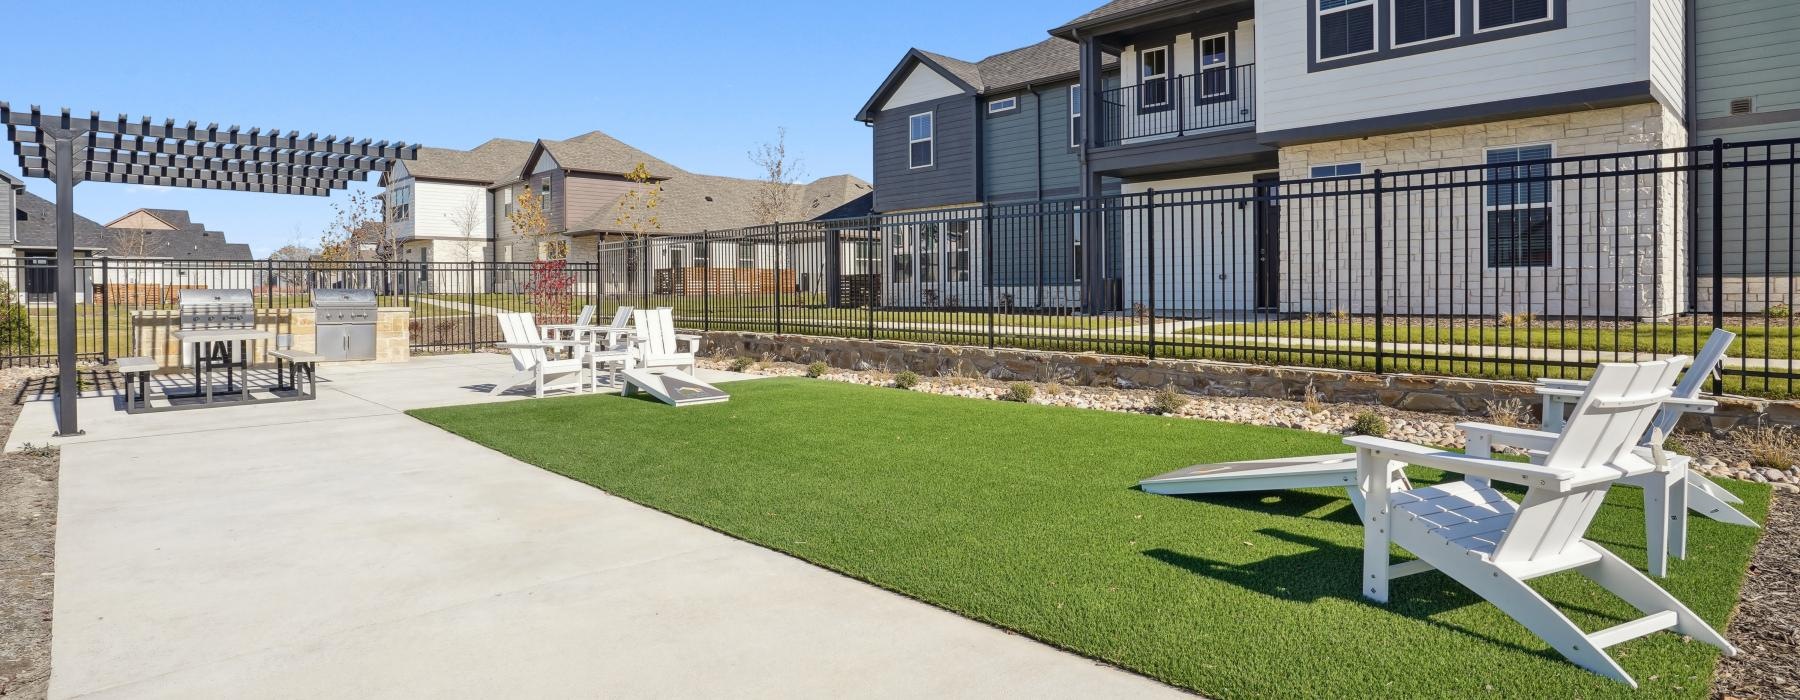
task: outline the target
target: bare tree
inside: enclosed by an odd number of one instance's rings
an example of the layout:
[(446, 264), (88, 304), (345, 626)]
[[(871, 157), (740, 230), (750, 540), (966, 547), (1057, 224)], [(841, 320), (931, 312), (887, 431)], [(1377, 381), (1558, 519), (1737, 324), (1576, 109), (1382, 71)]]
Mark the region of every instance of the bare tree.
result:
[(752, 211), (756, 216), (759, 224), (773, 224), (794, 213), (801, 191), (798, 186), (805, 173), (803, 163), (799, 158), (790, 156), (785, 143), (786, 127), (779, 127), (775, 142), (766, 142), (748, 153), (748, 158), (762, 170), (761, 186), (752, 201)]
[[(639, 163), (625, 178), (636, 185), (617, 201), (615, 223), (626, 235), (628, 244), (624, 246), (624, 273), (627, 280), (638, 279), (640, 266), (648, 264), (643, 255), (649, 245), (637, 245), (653, 232), (662, 229), (658, 212), (663, 191), (661, 184), (649, 171), (645, 163)], [(602, 260), (609, 286), (617, 284), (617, 276), (622, 271), (606, 260)]]
[(400, 247), (388, 227), (380, 198), (361, 192), (352, 192), (346, 202), (333, 203), (334, 219), (321, 236), (319, 248), (321, 258), (330, 261), (370, 260), (388, 262), (397, 259)]
[(462, 255), (462, 261), (474, 261), (482, 243), (475, 238), (476, 232), (482, 228), (485, 222), (483, 218), (479, 200), (470, 196), (463, 207), (446, 214), (446, 218), (461, 236), (453, 245)]
[(121, 229), (113, 232), (107, 253), (110, 257), (129, 258), (148, 258), (155, 248), (153, 232), (145, 229)]
[(269, 260), (275, 263), (275, 275), (277, 283), (281, 286), (293, 288), (302, 288), (307, 280), (305, 263), (312, 260), (320, 254), (318, 250), (300, 243), (297, 235), (295, 240), (270, 253)]

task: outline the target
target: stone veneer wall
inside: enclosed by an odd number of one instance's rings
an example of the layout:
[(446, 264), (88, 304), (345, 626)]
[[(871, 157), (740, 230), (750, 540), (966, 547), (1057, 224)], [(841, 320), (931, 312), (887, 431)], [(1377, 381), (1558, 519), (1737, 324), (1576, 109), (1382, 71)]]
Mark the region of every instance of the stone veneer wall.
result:
[[(1685, 146), (1686, 134), (1680, 119), (1654, 102), (1641, 104), (1283, 147), (1278, 155), (1282, 180), (1306, 180), (1313, 165), (1361, 162), (1365, 175), (1382, 169), (1389, 187), (1478, 183), (1384, 196), (1385, 263), (1389, 313), (1497, 315), (1519, 311), (1550, 315), (1618, 315), (1640, 319), (1666, 316), (1680, 311), (1681, 275), (1685, 269), (1685, 176), (1671, 173), (1611, 176), (1555, 183), (1552, 230), (1555, 261), (1548, 267), (1491, 268), (1487, 266), (1484, 170), (1478, 169), (1405, 177), (1407, 171), (1485, 164), (1487, 148), (1552, 144), (1554, 158), (1599, 155)], [(1285, 275), (1304, 274), (1307, 281), (1284, 290), (1284, 311), (1373, 313), (1375, 261), (1372, 196), (1291, 199), (1283, 205), (1282, 220)], [(1590, 173), (1676, 165), (1680, 156), (1672, 154), (1650, 158), (1590, 161), (1556, 167), (1552, 174)], [(1341, 184), (1313, 183), (1289, 193), (1316, 193), (1368, 187), (1368, 180), (1345, 180)], [(1586, 213), (1577, 221), (1567, 221), (1578, 209)]]
[[(704, 333), (703, 354), (723, 358), (746, 356), (760, 359), (805, 364), (817, 361), (848, 370), (910, 371), (927, 376), (951, 376), (1137, 389), (1173, 388), (1187, 393), (1212, 396), (1248, 396), (1303, 401), (1310, 385), (1323, 401), (1382, 405), (1404, 410), (1474, 417), (1485, 416), (1488, 402), (1517, 399), (1532, 407), (1537, 405), (1532, 383), (1504, 381), (1250, 365), (1201, 360), (1150, 360), (1142, 357), (1004, 349), (720, 331)], [(1714, 416), (1689, 416), (1685, 427), (1721, 429), (1764, 423), (1800, 426), (1800, 403), (1735, 397), (1723, 397)]]
[[(150, 357), (170, 371), (185, 365), (181, 355), (181, 345), (171, 333), (179, 329), (179, 310), (150, 310), (130, 312), (132, 346), (130, 350), (131, 355)], [(404, 362), (410, 359), (410, 326), (411, 310), (407, 307), (382, 307), (377, 312), (377, 356), (374, 363)], [(309, 307), (290, 309), (257, 309), (256, 328), (278, 334), (293, 334), (295, 350), (310, 351), (315, 349), (315, 311)], [(264, 358), (273, 345), (269, 342), (252, 342), (250, 350), (251, 358)]]

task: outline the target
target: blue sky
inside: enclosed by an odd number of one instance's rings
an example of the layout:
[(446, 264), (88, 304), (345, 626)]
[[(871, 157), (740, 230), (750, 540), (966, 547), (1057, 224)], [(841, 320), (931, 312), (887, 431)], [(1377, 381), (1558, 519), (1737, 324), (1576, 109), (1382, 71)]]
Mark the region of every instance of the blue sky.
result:
[[(0, 97), (20, 110), (29, 105), (131, 115), (404, 141), (439, 147), (470, 148), (491, 137), (564, 138), (598, 128), (692, 172), (755, 177), (745, 153), (784, 125), (811, 178), (844, 172), (870, 178), (869, 130), (851, 118), (908, 48), (914, 46), (971, 60), (1042, 40), (1047, 30), (1102, 3), (1098, 0), (839, 2), (548, 2), (513, 4), (485, 2), (185, 2), (169, 7), (141, 3), (83, 2), (78, 17), (52, 3), (8, 3), (6, 24), (33, 30), (6, 33), (7, 59), (14, 64), (0, 83)], [(137, 207), (182, 208), (263, 256), (292, 239), (314, 243), (331, 217), (329, 199), (86, 183), (76, 189), (76, 211), (104, 223)], [(47, 197), (54, 187), (47, 180), (30, 179), (27, 188)], [(9, 147), (0, 168), (19, 174)]]

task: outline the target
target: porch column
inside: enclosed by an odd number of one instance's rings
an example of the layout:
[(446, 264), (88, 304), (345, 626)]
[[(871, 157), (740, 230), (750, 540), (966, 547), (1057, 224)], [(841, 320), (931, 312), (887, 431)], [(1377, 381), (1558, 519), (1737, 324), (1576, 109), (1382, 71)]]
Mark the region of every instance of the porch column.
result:
[(1080, 190), (1083, 202), (1078, 219), (1083, 256), (1079, 262), (1082, 271), (1081, 308), (1085, 314), (1099, 314), (1111, 309), (1106, 293), (1108, 286), (1105, 278), (1103, 192), (1102, 177), (1093, 171), (1088, 152), (1101, 141), (1106, 113), (1101, 102), (1103, 87), (1103, 48), (1094, 36), (1080, 36), (1080, 60), (1082, 115), (1080, 162), (1081, 171)]

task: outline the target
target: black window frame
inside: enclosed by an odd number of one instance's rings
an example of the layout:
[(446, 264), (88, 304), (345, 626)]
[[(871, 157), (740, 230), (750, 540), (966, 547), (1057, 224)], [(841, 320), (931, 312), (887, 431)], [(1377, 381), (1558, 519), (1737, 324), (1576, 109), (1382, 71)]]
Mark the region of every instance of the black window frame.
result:
[[(1551, 0), (1474, 0), (1473, 7), (1473, 13), (1474, 31), (1479, 32), (1489, 32), (1553, 21), (1558, 15), (1556, 3)], [(1491, 26), (1483, 26), (1486, 8), (1493, 4), (1498, 4), (1504, 2), (1516, 8), (1521, 2), (1540, 2), (1544, 5), (1546, 16), (1522, 20), (1516, 19)]]
[[(1482, 189), (1483, 250), (1485, 267), (1494, 270), (1552, 268), (1556, 266), (1557, 187), (1553, 178), (1555, 147), (1552, 142), (1484, 148), (1483, 154), (1484, 178), (1488, 183)], [(1542, 157), (1523, 158), (1528, 150), (1545, 149)], [(1494, 161), (1494, 156), (1509, 152), (1515, 154), (1511, 160)], [(1541, 230), (1541, 242), (1522, 240), (1526, 235), (1537, 236)], [(1506, 229), (1504, 238), (1500, 229), (1503, 221)]]
[[(1390, 9), (1385, 24), (1389, 46), (1395, 49), (1426, 45), (1437, 42), (1451, 40), (1463, 34), (1462, 17), (1464, 10), (1464, 3), (1459, 0), (1387, 0)], [(1404, 42), (1400, 38), (1400, 21), (1402, 14), (1399, 9), (1401, 2), (1438, 3), (1448, 3), (1451, 17), (1449, 33), (1435, 36), (1429, 36)]]
[(1396, 12), (1393, 0), (1373, 0), (1375, 11), (1375, 49), (1364, 53), (1321, 59), (1319, 53), (1319, 0), (1307, 0), (1307, 73), (1346, 68), (1378, 62), (1563, 29), (1568, 26), (1568, 0), (1544, 0), (1550, 17), (1485, 29), (1476, 28), (1476, 15), (1483, 0), (1456, 0), (1456, 34), (1398, 46), (1394, 44), (1393, 17)]
[[(1356, 58), (1380, 51), (1382, 47), (1381, 32), (1384, 6), (1388, 4), (1388, 0), (1335, 0), (1343, 4), (1328, 8), (1320, 8), (1321, 3), (1329, 0), (1308, 0), (1310, 14), (1309, 21), (1309, 61), (1322, 64)], [(1369, 15), (1369, 48), (1328, 56), (1324, 56), (1322, 42), (1323, 24), (1328, 17), (1349, 16), (1366, 10)]]

